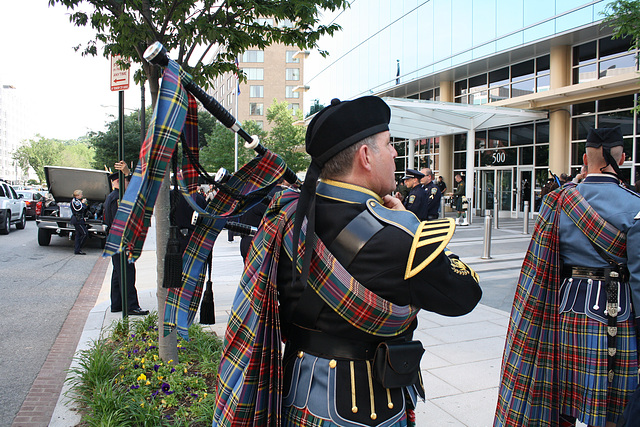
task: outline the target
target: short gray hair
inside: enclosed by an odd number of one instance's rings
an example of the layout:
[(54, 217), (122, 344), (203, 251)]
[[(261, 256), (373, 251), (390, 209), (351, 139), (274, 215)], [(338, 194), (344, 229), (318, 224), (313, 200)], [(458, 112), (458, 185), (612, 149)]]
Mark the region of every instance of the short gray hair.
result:
[(320, 173), (320, 178), (325, 179), (335, 179), (343, 176), (347, 174), (352, 170), (354, 157), (362, 146), (366, 145), (376, 152), (378, 149), (376, 142), (376, 134), (374, 134), (361, 140), (339, 152), (325, 163)]

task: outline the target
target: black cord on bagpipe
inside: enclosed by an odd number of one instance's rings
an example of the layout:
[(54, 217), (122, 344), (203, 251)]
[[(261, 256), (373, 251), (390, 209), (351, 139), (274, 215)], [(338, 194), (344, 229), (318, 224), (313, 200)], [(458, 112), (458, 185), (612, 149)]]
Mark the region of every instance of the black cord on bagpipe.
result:
[[(189, 81), (182, 81), (183, 87), (197, 99), (201, 102), (202, 106), (226, 127), (237, 133), (240, 137), (246, 141), (245, 147), (252, 149), (259, 155), (263, 155), (268, 151), (256, 138), (252, 138), (247, 132), (243, 130), (237, 121), (216, 99), (209, 95), (201, 88), (193, 82)], [(166, 50), (160, 42), (155, 42), (147, 48), (143, 56), (149, 63), (165, 67), (169, 64), (170, 59)], [(283, 177), (287, 181), (298, 186), (302, 185), (294, 171), (287, 167)]]
[(179, 194), (177, 186), (177, 153), (174, 151), (171, 161), (171, 165), (173, 174), (172, 178), (173, 190), (170, 191), (170, 218), (169, 236), (164, 261), (164, 267), (163, 288), (181, 287), (182, 269), (182, 253), (180, 249), (180, 242), (178, 237), (179, 229), (177, 222), (176, 214)]

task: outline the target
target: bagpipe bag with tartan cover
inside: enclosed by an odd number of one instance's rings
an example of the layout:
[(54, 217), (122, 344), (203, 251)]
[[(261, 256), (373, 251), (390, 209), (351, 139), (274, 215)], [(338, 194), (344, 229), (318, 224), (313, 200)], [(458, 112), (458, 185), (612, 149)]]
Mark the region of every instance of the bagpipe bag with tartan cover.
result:
[[(288, 253), (292, 253), (293, 220), (299, 193), (289, 190), (282, 193), (273, 200), (265, 215), (251, 246), (243, 275), (232, 305), (232, 310), (225, 335), (224, 350), (218, 373), (214, 426), (279, 426), (281, 422), (282, 379), (281, 340), (277, 287), (276, 282), (280, 251), (283, 246)], [(380, 336), (390, 337), (400, 334), (408, 328), (418, 313), (418, 309), (410, 306), (397, 306), (377, 296), (356, 281), (337, 261), (326, 248), (320, 239), (316, 237), (309, 275), (308, 286), (312, 286), (325, 302), (344, 319), (361, 330)], [(299, 254), (304, 254), (306, 223), (303, 223), (299, 243)], [(301, 271), (303, 255), (297, 259), (297, 271)]]
[(623, 234), (601, 218), (578, 192), (574, 184), (568, 184), (548, 194), (545, 198), (520, 273), (506, 338), (501, 371), (501, 379), (494, 426), (559, 426), (561, 392), (557, 376), (559, 369), (558, 347), (559, 295), (561, 282), (559, 242), (559, 229), (560, 213), (562, 209), (592, 242), (608, 252), (622, 257), (626, 252), (626, 241)]
[[(176, 326), (180, 335), (188, 339), (187, 330), (194, 318), (198, 308), (205, 274), (204, 268), (206, 260), (220, 231), (228, 219), (238, 217), (263, 199), (277, 183), (278, 179), (283, 176), (286, 166), (283, 160), (269, 151), (246, 164), (223, 185), (217, 185), (218, 192), (205, 209), (200, 208), (190, 196), (197, 190), (197, 173), (193, 163), (197, 158), (197, 104), (194, 98), (183, 89), (181, 81), (191, 81), (191, 77), (174, 61), (170, 61), (164, 71), (158, 99), (133, 177), (120, 204), (108, 237), (103, 255), (110, 256), (123, 251), (127, 253), (129, 262), (134, 262), (140, 255), (150, 224), (150, 220), (160, 187), (179, 139), (183, 141), (182, 168), (177, 177), (181, 192), (187, 201), (203, 218), (192, 235), (183, 257), (182, 286), (178, 288), (170, 288), (165, 305), (165, 336)], [(187, 149), (193, 154), (187, 157)]]

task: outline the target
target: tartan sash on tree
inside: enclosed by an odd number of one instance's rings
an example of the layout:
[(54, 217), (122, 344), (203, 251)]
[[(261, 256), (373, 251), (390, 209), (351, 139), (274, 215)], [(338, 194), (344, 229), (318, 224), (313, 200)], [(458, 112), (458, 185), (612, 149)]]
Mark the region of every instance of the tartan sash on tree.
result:
[[(225, 335), (224, 350), (219, 369), (216, 393), (216, 409), (213, 425), (233, 427), (244, 426), (279, 426), (281, 422), (282, 388), (281, 338), (277, 290), (277, 271), (282, 244), (290, 256), (292, 252), (293, 218), (299, 194), (293, 191), (285, 191), (276, 198), (266, 212), (257, 234), (251, 245), (243, 275), (232, 305), (232, 310)], [(409, 306), (403, 307), (395, 305), (379, 297), (357, 282), (337, 261), (320, 240), (316, 237), (308, 284), (313, 286), (326, 303), (351, 324), (366, 332), (381, 336), (394, 336), (404, 331), (416, 317), (418, 310)], [(304, 253), (306, 222), (302, 227), (299, 244), (301, 253)], [(300, 255), (297, 268), (300, 273), (302, 260)]]
[(103, 256), (112, 256), (125, 250), (130, 262), (135, 261), (140, 255), (150, 223), (159, 189), (185, 123), (189, 95), (180, 86), (181, 79), (192, 80), (174, 61), (170, 61), (164, 72), (158, 99), (145, 140), (141, 148), (138, 163), (113, 221), (104, 249)]
[(505, 426), (518, 427), (530, 425), (541, 426), (559, 426), (561, 390), (557, 376), (559, 369), (558, 347), (559, 295), (561, 282), (559, 244), (559, 230), (560, 210), (564, 210), (574, 223), (596, 244), (612, 254), (625, 256), (626, 250), (626, 236), (600, 217), (573, 185), (568, 184), (550, 193), (545, 197), (520, 274), (505, 343), (501, 372), (501, 380), (494, 426)]

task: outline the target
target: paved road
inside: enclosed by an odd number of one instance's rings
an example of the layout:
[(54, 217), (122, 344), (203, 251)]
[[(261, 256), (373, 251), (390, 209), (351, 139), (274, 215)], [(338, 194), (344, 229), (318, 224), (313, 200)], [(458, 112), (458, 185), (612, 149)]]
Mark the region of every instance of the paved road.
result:
[(0, 235), (0, 311), (2, 318), (0, 325), (0, 407), (0, 427), (10, 426), (27, 394), (81, 289), (101, 252), (97, 242), (89, 241), (85, 250), (87, 256), (73, 255), (73, 241), (53, 235), (50, 247), (40, 247), (37, 242), (37, 228), (34, 221), (28, 221), (25, 230), (18, 230), (12, 225), (10, 235)]

